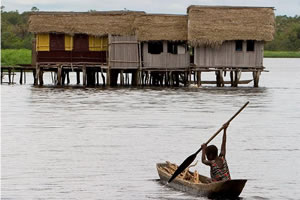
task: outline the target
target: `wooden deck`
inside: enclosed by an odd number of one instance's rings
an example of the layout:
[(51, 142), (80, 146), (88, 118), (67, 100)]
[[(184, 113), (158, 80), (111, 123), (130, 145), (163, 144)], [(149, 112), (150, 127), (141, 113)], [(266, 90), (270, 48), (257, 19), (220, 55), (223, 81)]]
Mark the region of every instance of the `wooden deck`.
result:
[[(140, 64), (137, 69), (126, 69), (110, 68), (107, 63), (97, 62), (75, 62), (71, 63), (67, 62), (40, 62), (34, 65), (1, 66), (1, 84), (4, 76), (8, 76), (8, 83), (13, 84), (16, 71), (20, 73), (19, 83), (22, 84), (26, 83), (26, 78), (25, 73), (32, 73), (34, 78), (33, 85), (43, 85), (44, 83), (43, 76), (44, 72), (53, 72), (55, 75), (54, 85), (59, 85), (70, 84), (69, 73), (76, 73), (76, 84), (81, 84), (84, 86), (115, 86), (119, 85), (146, 86), (173, 86), (177, 87), (182, 86), (187, 86), (191, 84), (196, 84), (200, 86), (204, 84), (214, 84), (218, 87), (222, 87), (229, 84), (233, 87), (236, 87), (241, 84), (248, 84), (253, 81), (254, 87), (258, 87), (259, 79), (261, 72), (265, 71), (263, 67), (252, 68), (242, 67), (197, 67), (192, 64), (186, 68), (143, 68), (143, 63), (141, 68)], [(214, 80), (201, 80), (202, 73), (215, 73), (216, 79)], [(241, 74), (243, 73), (252, 73), (254, 79), (246, 80), (240, 80)], [(230, 73), (230, 81), (225, 81), (223, 75), (227, 73)]]

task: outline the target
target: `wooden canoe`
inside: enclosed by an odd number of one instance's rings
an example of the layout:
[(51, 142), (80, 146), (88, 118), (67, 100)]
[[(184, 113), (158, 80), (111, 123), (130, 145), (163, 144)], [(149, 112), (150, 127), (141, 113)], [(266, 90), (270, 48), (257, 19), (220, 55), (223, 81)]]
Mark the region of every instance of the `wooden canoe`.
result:
[[(189, 171), (185, 172), (185, 175), (181, 174), (170, 183), (167, 184), (167, 182), (170, 178), (174, 169), (174, 167), (172, 170), (169, 162), (165, 163), (157, 163), (157, 167), (158, 173), (160, 177), (160, 182), (174, 189), (191, 194), (197, 196), (205, 196), (209, 198), (224, 198), (235, 199), (239, 196), (243, 189), (247, 181), (248, 180), (240, 179), (225, 181), (215, 182), (211, 182), (209, 178), (201, 175), (199, 175), (198, 181), (190, 180), (186, 180), (185, 176), (188, 172), (192, 177), (193, 173)], [(171, 165), (175, 166), (177, 165), (171, 164)]]

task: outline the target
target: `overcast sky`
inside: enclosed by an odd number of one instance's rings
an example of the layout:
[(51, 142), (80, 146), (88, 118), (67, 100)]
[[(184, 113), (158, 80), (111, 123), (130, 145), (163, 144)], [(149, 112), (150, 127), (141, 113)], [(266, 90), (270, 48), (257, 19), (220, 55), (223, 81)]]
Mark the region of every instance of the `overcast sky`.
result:
[(291, 16), (300, 15), (300, 0), (2, 0), (2, 4), (5, 8), (6, 11), (14, 10), (18, 10), (19, 12), (28, 11), (34, 6), (38, 8), (41, 11), (85, 11), (92, 10), (104, 11), (111, 10), (134, 10), (145, 11), (148, 13), (157, 13), (180, 14), (186, 14), (186, 8), (190, 5), (218, 5), (241, 6), (254, 6), (271, 7), (275, 7), (275, 15), (286, 15)]

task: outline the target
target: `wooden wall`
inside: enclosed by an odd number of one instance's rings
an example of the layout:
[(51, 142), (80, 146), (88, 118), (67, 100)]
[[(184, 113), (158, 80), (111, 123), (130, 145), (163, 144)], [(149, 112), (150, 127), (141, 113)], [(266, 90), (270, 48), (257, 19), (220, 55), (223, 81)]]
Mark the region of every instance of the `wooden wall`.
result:
[(263, 53), (264, 43), (260, 41), (255, 41), (254, 51), (246, 51), (247, 44), (245, 40), (243, 43), (243, 51), (236, 51), (235, 46), (235, 41), (228, 41), (224, 42), (222, 46), (218, 48), (203, 47), (199, 47), (195, 48), (194, 61), (197, 67), (250, 67), (248, 68), (255, 67), (263, 67)]
[(140, 64), (139, 48), (139, 44), (137, 40), (136, 36), (109, 36), (109, 62), (111, 69), (135, 69), (139, 68)]
[(143, 69), (177, 69), (188, 68), (190, 64), (190, 56), (188, 51), (185, 52), (185, 54), (175, 54), (167, 53), (167, 41), (163, 41), (163, 52), (160, 54), (152, 54), (148, 53), (148, 44), (147, 42), (143, 43)]
[(81, 62), (106, 63), (107, 52), (105, 51), (91, 51), (89, 50), (89, 46), (88, 35), (78, 34), (73, 36), (73, 50), (71, 51), (66, 51), (65, 48), (64, 34), (50, 34), (50, 50), (48, 51), (36, 51), (36, 61), (39, 62), (49, 62), (53, 63), (58, 62), (58, 63), (65, 62), (70, 63), (77, 62)]

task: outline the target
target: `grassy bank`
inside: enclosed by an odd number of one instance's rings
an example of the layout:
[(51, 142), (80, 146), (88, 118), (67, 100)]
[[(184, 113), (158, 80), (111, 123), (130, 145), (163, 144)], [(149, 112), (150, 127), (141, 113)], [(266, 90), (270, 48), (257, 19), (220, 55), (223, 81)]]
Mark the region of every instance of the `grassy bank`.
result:
[(264, 57), (267, 58), (300, 58), (300, 51), (264, 51)]
[(13, 65), (22, 64), (31, 64), (31, 50), (25, 49), (2, 49), (1, 52), (1, 66)]

